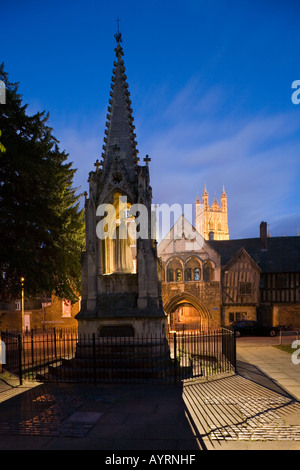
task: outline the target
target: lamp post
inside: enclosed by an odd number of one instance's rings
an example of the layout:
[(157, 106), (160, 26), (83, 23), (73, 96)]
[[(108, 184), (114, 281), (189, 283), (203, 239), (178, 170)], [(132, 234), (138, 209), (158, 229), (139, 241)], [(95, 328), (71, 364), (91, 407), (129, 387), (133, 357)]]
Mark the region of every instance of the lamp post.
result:
[(24, 284), (25, 278), (23, 277), (21, 277), (21, 282), (22, 294), (21, 307), (22, 313), (21, 311), (22, 319), (22, 331), (23, 333), (25, 328), (24, 319), (24, 288)]

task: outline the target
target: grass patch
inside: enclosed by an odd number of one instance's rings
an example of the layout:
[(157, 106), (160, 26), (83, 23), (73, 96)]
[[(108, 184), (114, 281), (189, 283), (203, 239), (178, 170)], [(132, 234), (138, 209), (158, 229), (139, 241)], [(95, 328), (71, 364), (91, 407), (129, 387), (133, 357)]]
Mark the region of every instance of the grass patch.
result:
[(295, 352), (295, 348), (294, 347), (293, 349), (291, 344), (287, 344), (285, 345), (274, 345), (273, 347), (277, 348), (277, 349), (281, 350), (290, 354), (293, 354)]

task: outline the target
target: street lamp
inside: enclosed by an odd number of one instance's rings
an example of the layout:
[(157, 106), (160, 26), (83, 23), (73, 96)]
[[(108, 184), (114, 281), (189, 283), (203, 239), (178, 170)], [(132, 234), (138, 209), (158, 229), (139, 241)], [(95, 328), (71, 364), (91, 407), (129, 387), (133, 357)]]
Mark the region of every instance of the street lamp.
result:
[(22, 311), (22, 331), (23, 333), (25, 328), (24, 317), (24, 302), (25, 304), (24, 299), (24, 284), (25, 278), (23, 277), (21, 277), (21, 281), (22, 295), (21, 307)]

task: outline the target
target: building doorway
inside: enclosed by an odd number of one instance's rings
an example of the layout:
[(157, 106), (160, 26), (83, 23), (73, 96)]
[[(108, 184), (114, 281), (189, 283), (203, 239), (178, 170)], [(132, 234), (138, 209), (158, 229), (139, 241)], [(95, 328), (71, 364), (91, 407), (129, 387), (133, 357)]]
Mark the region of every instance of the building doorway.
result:
[(182, 305), (181, 305), (173, 312), (169, 316), (169, 323), (170, 331), (182, 332), (187, 331), (207, 331), (208, 327), (208, 323), (207, 318), (203, 317), (201, 314), (193, 305), (187, 303)]
[(188, 331), (203, 332), (207, 332), (209, 328), (210, 316), (208, 310), (200, 300), (190, 294), (183, 293), (175, 296), (169, 300), (164, 307), (165, 310), (168, 315), (168, 327), (169, 331), (178, 332)]

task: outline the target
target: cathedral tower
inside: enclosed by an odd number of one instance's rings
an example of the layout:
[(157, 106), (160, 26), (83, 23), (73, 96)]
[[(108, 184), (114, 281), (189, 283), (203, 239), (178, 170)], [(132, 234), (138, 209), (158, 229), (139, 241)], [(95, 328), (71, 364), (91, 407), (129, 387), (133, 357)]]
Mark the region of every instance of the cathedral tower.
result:
[(117, 43), (108, 110), (102, 158), (102, 162), (96, 161), (95, 170), (89, 173), (89, 195), (86, 195), (85, 207), (86, 225), (86, 250), (82, 255), (82, 307), (77, 317), (79, 324), (79, 333), (94, 333), (98, 336), (130, 336), (134, 337), (152, 335), (160, 336), (165, 334), (166, 315), (163, 310), (161, 295), (161, 285), (158, 278), (157, 242), (151, 236), (152, 211), (151, 213), (152, 191), (150, 184), (149, 163), (151, 159), (147, 155), (144, 159), (144, 165), (139, 164), (137, 145), (130, 98), (124, 64), (121, 33), (115, 36)]
[(215, 195), (213, 204), (209, 206), (209, 196), (205, 185), (202, 197), (202, 205), (200, 202), (198, 194), (195, 204), (195, 229), (203, 236), (205, 240), (229, 240), (228, 220), (227, 197), (224, 186), (221, 197), (221, 203), (219, 204)]

